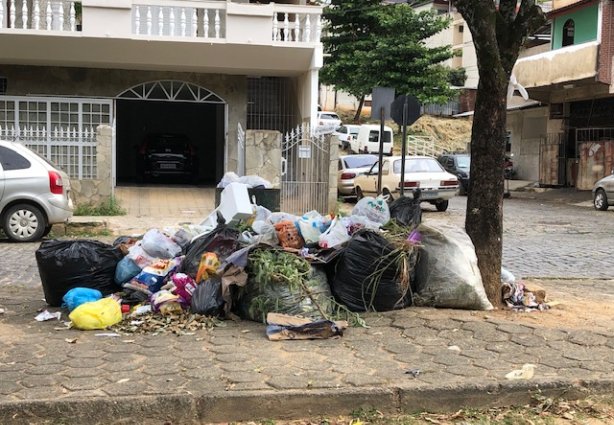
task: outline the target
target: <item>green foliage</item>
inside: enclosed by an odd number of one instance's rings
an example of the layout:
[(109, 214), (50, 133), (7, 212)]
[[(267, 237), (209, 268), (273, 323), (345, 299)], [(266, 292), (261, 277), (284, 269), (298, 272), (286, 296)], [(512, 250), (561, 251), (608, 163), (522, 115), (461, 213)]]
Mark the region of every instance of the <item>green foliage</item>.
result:
[(115, 216), (126, 215), (126, 211), (114, 197), (110, 197), (108, 201), (104, 201), (97, 204), (91, 203), (78, 204), (74, 212), (74, 216)]
[(458, 87), (462, 87), (465, 83), (467, 76), (465, 68), (458, 68), (454, 69), (450, 69), (449, 74), (449, 81), (451, 85)]
[(385, 5), (376, 0), (332, 0), (331, 6), (325, 9), (324, 16), (326, 23), (327, 35), (322, 38), (327, 56), (320, 74), (322, 82), (333, 85), (357, 97), (369, 94), (373, 87), (393, 87), (398, 94), (402, 93), (415, 95), (422, 103), (446, 103), (454, 93), (449, 87), (450, 69), (441, 63), (454, 56), (450, 46), (430, 48), (426, 47), (424, 40), (446, 28), (450, 23), (449, 19), (437, 16), (429, 11), (417, 13), (407, 4), (391, 4)]

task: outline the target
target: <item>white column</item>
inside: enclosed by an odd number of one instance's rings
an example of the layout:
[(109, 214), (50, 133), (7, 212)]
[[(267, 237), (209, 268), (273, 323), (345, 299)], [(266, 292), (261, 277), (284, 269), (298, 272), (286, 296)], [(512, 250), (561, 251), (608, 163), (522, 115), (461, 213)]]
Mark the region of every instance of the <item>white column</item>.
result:
[(24, 29), (28, 29), (28, 18), (29, 12), (28, 10), (27, 1), (23, 1), (22, 6), (22, 28)]

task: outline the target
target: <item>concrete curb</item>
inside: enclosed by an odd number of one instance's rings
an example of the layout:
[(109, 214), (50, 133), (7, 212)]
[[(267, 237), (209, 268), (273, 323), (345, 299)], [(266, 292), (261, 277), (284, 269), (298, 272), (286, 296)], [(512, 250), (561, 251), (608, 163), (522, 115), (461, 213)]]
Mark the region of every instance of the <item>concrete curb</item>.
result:
[(369, 387), (353, 389), (335, 389), (304, 391), (253, 391), (196, 395), (189, 394), (152, 396), (73, 398), (46, 400), (34, 400), (0, 403), (0, 423), (5, 425), (16, 424), (106, 424), (201, 424), (205, 422), (222, 422), (263, 419), (297, 419), (312, 416), (331, 416), (346, 415), (357, 409), (376, 409), (384, 413), (453, 412), (464, 407), (475, 409), (528, 404), (535, 394), (566, 399), (581, 399), (591, 395), (610, 395), (614, 389), (614, 379), (609, 380), (578, 381), (564, 380), (506, 382), (499, 384), (483, 384), (442, 386), (422, 385), (418, 387)]

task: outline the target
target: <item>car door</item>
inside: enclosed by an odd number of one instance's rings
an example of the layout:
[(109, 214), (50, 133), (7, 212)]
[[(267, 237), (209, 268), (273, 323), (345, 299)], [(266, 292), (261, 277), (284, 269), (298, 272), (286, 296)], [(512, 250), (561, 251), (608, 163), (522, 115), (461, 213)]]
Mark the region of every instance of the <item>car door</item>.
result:
[(377, 181), (379, 162), (376, 162), (371, 168), (365, 177), (366, 184), (363, 192), (373, 193), (377, 193)]
[(606, 179), (604, 183), (604, 187), (606, 191), (606, 195), (608, 199), (608, 203), (614, 201), (614, 174), (612, 174)]
[(3, 167), (2, 166), (0, 162), (0, 204), (1, 202), (3, 197), (5, 182)]

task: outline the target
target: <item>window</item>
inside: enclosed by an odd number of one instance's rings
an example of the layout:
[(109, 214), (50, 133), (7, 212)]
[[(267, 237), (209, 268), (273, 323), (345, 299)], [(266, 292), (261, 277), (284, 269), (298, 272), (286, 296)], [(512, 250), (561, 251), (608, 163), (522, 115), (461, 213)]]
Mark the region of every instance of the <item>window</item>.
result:
[[(373, 143), (379, 143), (379, 130), (371, 130), (369, 134), (368, 142)], [(390, 143), (392, 139), (391, 140), (391, 135), (390, 131), (385, 131), (384, 134), (384, 143)]]
[(563, 28), (562, 45), (563, 47), (567, 46), (575, 44), (574, 43), (575, 25), (574, 20), (570, 19), (565, 22)]
[(12, 150), (5, 147), (0, 146), (0, 163), (4, 171), (17, 170), (25, 169), (30, 168), (31, 164), (27, 159)]
[(505, 152), (511, 152), (511, 146), (512, 136), (511, 131), (507, 131), (504, 137), (505, 147)]
[(464, 27), (463, 25), (459, 25), (458, 27), (458, 31), (459, 33), (463, 33), (464, 31)]
[[(405, 173), (420, 172), (439, 172), (444, 170), (440, 163), (434, 159), (428, 158), (408, 158), (405, 162)], [(401, 160), (396, 160), (393, 164), (393, 172), (398, 175), (401, 171)]]

